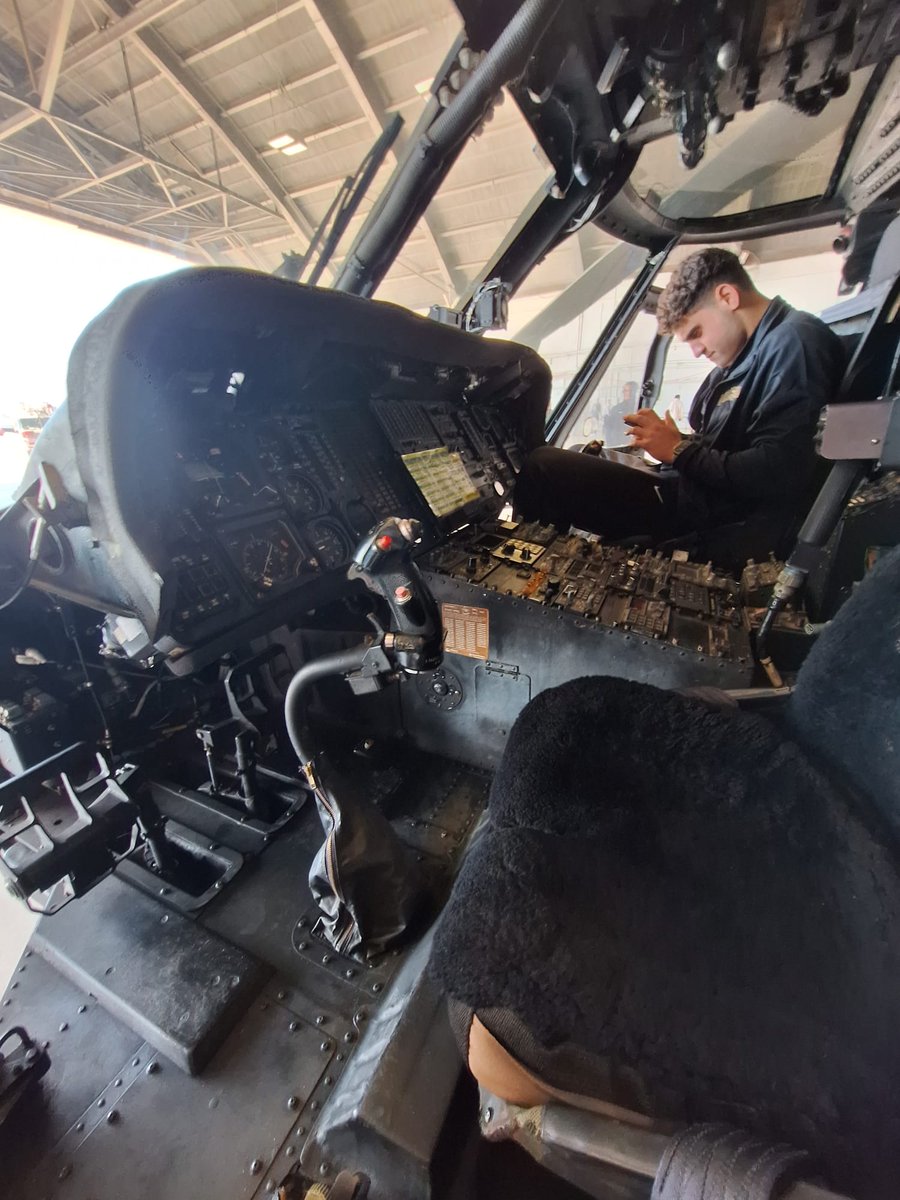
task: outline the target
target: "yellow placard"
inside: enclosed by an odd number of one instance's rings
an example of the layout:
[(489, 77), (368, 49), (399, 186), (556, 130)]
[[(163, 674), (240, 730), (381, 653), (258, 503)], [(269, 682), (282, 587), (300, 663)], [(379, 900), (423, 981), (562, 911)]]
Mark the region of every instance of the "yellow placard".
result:
[(402, 455), (402, 460), (434, 514), (439, 517), (445, 516), (478, 499), (479, 493), (470, 478), (460, 455), (455, 452), (451, 453), (445, 446), (433, 449)]

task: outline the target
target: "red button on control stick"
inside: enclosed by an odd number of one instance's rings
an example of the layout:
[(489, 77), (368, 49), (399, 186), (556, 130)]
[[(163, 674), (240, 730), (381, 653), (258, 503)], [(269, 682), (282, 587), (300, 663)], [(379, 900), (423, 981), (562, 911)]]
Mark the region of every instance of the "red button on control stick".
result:
[(412, 591), (406, 585), (400, 585), (395, 588), (394, 595), (399, 604), (404, 604), (410, 600), (412, 596)]
[(392, 547), (393, 541), (390, 535), (385, 534), (380, 536), (376, 539), (376, 543), (377, 548), (383, 551), (389, 550)]

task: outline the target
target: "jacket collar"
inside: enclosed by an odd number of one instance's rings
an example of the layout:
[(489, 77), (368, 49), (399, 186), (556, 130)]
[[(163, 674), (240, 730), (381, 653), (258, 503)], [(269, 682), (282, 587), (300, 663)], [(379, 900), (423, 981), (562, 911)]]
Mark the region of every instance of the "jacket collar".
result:
[(793, 311), (790, 305), (778, 295), (770, 301), (762, 318), (735, 361), (722, 372), (721, 380), (727, 380), (744, 373), (751, 363), (761, 343), (768, 333), (785, 319)]

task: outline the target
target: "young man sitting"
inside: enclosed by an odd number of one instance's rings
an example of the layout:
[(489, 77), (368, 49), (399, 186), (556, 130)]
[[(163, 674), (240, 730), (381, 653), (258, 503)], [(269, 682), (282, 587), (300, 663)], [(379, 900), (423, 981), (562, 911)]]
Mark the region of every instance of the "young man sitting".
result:
[(537, 448), (523, 467), (516, 488), (516, 509), (527, 519), (542, 520), (562, 528), (572, 525), (617, 540), (638, 537), (653, 544), (680, 543), (723, 567), (738, 570), (749, 556), (759, 559), (786, 552), (810, 495), (815, 463), (814, 435), (820, 409), (834, 398), (845, 363), (840, 340), (818, 318), (760, 293), (735, 255), (720, 248), (705, 248), (681, 262), (659, 300), (657, 315), (661, 333), (672, 334), (715, 365), (695, 395), (688, 417), (692, 433), (685, 437), (668, 412), (664, 420), (647, 408), (623, 417), (634, 446), (649, 453), (662, 464), (657, 472), (551, 447)]

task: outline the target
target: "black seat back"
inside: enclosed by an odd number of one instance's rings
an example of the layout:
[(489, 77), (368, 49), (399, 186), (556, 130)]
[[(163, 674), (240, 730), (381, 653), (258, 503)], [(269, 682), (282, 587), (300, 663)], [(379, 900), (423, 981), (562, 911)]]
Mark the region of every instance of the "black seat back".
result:
[(882, 814), (900, 845), (900, 547), (893, 548), (870, 572), (822, 633), (803, 666), (788, 706), (787, 720), (790, 731), (806, 752), (826, 768), (837, 772), (847, 785)]
[(900, 275), (898, 274), (879, 307), (872, 315), (850, 358), (838, 393), (837, 402), (841, 403), (874, 401), (884, 394), (894, 363), (900, 338)]

